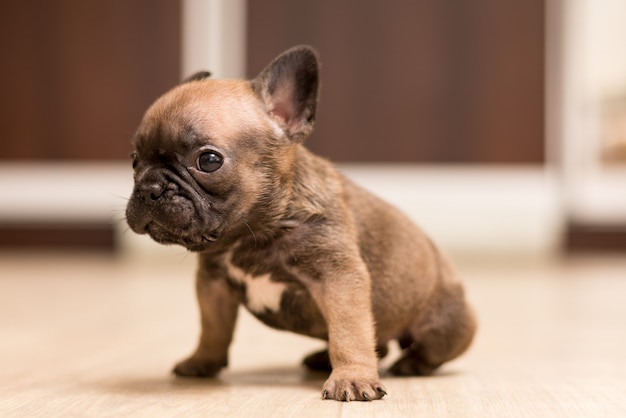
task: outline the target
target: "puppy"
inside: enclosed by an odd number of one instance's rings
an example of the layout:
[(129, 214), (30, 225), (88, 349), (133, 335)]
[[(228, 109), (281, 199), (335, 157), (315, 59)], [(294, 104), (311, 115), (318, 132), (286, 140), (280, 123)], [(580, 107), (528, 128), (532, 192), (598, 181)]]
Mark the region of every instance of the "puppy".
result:
[(259, 319), (270, 327), (328, 340), (328, 350), (310, 355), (303, 361), (309, 368), (332, 371), (322, 388), (322, 399), (371, 401), (387, 395), (379, 380), (378, 359), (386, 354), (388, 341), (397, 340), (403, 353), (390, 370), (394, 375), (425, 375), (467, 350), (475, 331), (475, 317), (465, 300), (463, 287), (438, 249), (405, 215), (340, 175), (330, 162), (310, 153), (302, 144), (314, 127), (318, 89), (318, 59), (312, 48), (301, 46), (282, 53), (254, 80), (211, 80), (206, 72), (198, 73), (159, 98), (146, 112), (134, 138), (134, 189), (127, 206), (127, 221), (132, 230), (163, 244), (178, 244), (198, 254), (197, 294), (201, 315), (201, 337), (193, 355), (175, 366), (174, 373), (181, 376), (214, 376), (225, 366), (240, 303)]

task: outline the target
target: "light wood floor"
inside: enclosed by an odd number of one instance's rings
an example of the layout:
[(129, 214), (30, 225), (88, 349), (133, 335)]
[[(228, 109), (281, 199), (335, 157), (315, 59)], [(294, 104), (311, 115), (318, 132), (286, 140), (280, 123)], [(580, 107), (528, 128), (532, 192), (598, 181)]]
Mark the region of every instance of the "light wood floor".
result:
[(470, 353), (443, 367), (438, 375), (426, 378), (383, 378), (389, 394), (382, 402), (346, 404), (319, 399), (323, 376), (308, 376), (298, 365), (303, 354), (322, 346), (320, 342), (267, 329), (248, 315), (242, 314), (231, 354), (231, 367), (216, 380), (177, 379), (168, 374), (172, 365), (194, 348), (198, 328), (192, 281), (194, 267), (192, 256), (150, 264), (147, 260), (66, 254), (48, 255), (0, 254), (0, 417), (64, 416), (117, 416), (367, 417), (417, 416), (422, 417), (625, 417), (626, 413), (626, 258), (580, 258), (548, 263), (459, 263), (480, 320), (480, 331)]

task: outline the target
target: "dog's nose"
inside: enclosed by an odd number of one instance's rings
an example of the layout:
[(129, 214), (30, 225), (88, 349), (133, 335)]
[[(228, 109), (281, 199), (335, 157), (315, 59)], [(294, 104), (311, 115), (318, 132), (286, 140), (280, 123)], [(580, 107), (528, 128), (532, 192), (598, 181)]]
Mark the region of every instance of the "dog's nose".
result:
[(141, 188), (139, 192), (142, 197), (145, 204), (150, 205), (157, 201), (163, 193), (163, 188), (160, 184), (156, 183), (145, 185)]

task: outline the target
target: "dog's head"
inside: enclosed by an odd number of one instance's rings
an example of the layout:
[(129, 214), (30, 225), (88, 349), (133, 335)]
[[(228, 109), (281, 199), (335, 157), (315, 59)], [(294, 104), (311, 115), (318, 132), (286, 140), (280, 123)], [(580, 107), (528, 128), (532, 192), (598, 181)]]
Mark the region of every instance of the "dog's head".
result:
[(261, 227), (272, 223), (281, 217), (288, 199), (284, 192), (291, 181), (296, 148), (311, 133), (315, 118), (318, 83), (318, 62), (315, 52), (307, 47), (296, 47), (280, 55), (254, 80), (211, 80), (206, 72), (196, 74), (158, 99), (146, 112), (134, 138), (133, 162), (135, 185), (127, 207), (127, 221), (132, 230), (140, 234), (147, 233), (158, 243), (179, 244), (193, 251), (201, 251), (213, 245), (215, 241), (226, 243), (234, 241), (251, 227)]

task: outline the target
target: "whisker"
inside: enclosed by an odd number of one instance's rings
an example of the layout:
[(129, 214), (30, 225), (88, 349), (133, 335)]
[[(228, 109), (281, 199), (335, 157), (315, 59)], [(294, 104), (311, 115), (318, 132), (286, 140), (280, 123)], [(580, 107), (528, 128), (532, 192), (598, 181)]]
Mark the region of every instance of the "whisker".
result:
[(111, 196), (124, 201), (124, 202), (128, 202), (130, 199), (130, 197), (125, 195), (120, 195), (116, 193), (111, 193), (110, 196)]
[(187, 259), (191, 253), (192, 252), (185, 250), (187, 249), (183, 249), (183, 252), (179, 254), (179, 257), (181, 257), (179, 261), (179, 264), (183, 264)]
[(256, 247), (257, 243), (257, 239), (256, 236), (254, 232), (247, 222), (244, 222), (244, 223), (251, 233), (254, 239), (255, 245)]

